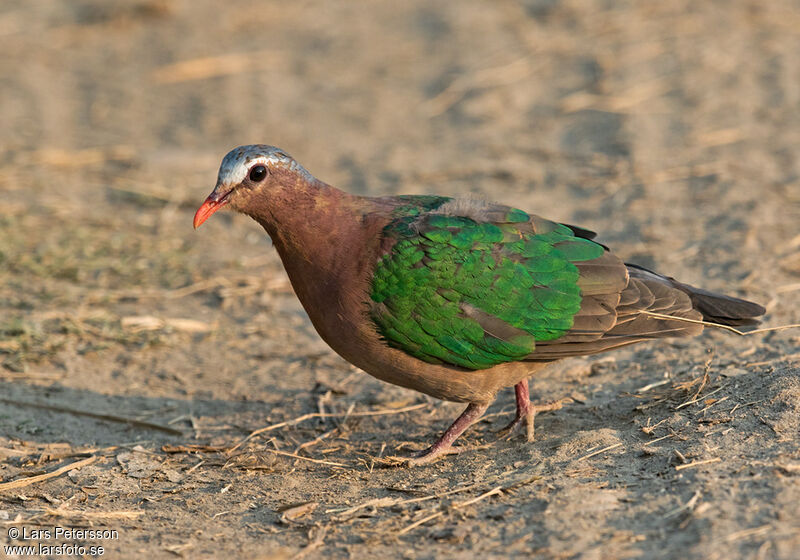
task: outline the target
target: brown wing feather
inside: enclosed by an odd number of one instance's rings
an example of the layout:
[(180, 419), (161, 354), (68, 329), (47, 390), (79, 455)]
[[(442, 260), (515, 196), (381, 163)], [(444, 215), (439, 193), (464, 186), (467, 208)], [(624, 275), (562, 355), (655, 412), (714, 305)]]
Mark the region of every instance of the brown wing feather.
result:
[(583, 303), (574, 320), (573, 328), (564, 336), (556, 340), (540, 342), (529, 359), (535, 361), (548, 361), (568, 357), (598, 353), (653, 338), (691, 336), (698, 334), (703, 330), (702, 325), (656, 318), (641, 312), (650, 312), (697, 320), (703, 319), (702, 314), (694, 309), (690, 298), (684, 291), (670, 285), (659, 277), (651, 277), (641, 274), (635, 269), (630, 269), (619, 259), (607, 251), (600, 259), (577, 265), (581, 276), (579, 282), (583, 291)]
[[(726, 324), (751, 324), (757, 322), (755, 318), (764, 313), (763, 307), (750, 302), (697, 289), (635, 265), (628, 265), (611, 253), (607, 247), (599, 243), (606, 251), (597, 259), (574, 263), (579, 272), (578, 282), (582, 296), (581, 308), (574, 318), (572, 328), (563, 336), (555, 340), (537, 342), (535, 352), (526, 359), (533, 361), (550, 361), (567, 357), (594, 354), (653, 338), (691, 336), (701, 333), (703, 326), (695, 323), (652, 317), (648, 312), (695, 320), (703, 319)], [(436, 212), (470, 217), (478, 221), (504, 222), (510, 209), (505, 206), (474, 200), (456, 199), (441, 206)], [(487, 333), (504, 341), (525, 333), (471, 305), (463, 304), (462, 311), (468, 316), (476, 320)], [(530, 221), (514, 224), (522, 232), (546, 233), (552, 231), (556, 224), (539, 216), (530, 215)], [(577, 237), (593, 240), (595, 233), (576, 226), (567, 225)]]

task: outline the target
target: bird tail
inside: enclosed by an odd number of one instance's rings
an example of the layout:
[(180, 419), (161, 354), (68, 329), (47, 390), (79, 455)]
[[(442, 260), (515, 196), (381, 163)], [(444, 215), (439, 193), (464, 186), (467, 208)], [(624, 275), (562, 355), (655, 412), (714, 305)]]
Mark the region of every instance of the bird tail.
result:
[(751, 326), (759, 324), (759, 319), (766, 311), (764, 307), (756, 303), (733, 297), (715, 293), (680, 282), (671, 277), (663, 276), (638, 265), (625, 263), (631, 276), (643, 280), (650, 281), (657, 280), (681, 291), (688, 295), (694, 309), (701, 313), (704, 321), (729, 326)]

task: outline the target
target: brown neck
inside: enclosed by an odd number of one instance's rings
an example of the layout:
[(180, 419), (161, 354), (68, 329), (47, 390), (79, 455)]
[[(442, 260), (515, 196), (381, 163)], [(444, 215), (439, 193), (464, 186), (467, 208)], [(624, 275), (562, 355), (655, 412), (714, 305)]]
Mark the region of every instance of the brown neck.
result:
[(265, 193), (249, 208), (247, 213), (264, 227), (284, 259), (289, 253), (294, 258), (315, 262), (326, 269), (331, 263), (326, 261), (334, 260), (339, 249), (329, 233), (333, 230), (340, 232), (354, 228), (354, 216), (347, 213), (347, 208), (354, 197), (313, 178), (307, 179), (294, 177), (295, 184), (278, 186)]
[(271, 237), (297, 293), (306, 308), (330, 305), (334, 296), (342, 305), (346, 299), (363, 295), (354, 293), (366, 288), (367, 277), (373, 265), (379, 242), (380, 230), (385, 224), (375, 200), (348, 194), (313, 178), (294, 175), (266, 193), (249, 208), (248, 214), (261, 224)]

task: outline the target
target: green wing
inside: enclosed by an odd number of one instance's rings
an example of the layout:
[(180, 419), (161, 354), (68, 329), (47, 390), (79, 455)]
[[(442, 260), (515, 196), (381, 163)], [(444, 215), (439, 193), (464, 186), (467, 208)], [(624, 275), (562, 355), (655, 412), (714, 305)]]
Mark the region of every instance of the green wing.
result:
[[(579, 264), (602, 258), (604, 247), (588, 239), (577, 237), (572, 228), (502, 206), (488, 206), (475, 219), (445, 210), (445, 198), (434, 203), (400, 208), (394, 220), (384, 229), (384, 246), (390, 247), (378, 262), (372, 281), (372, 316), (381, 334), (389, 344), (428, 362), (450, 364), (470, 369), (484, 369), (501, 363), (529, 358), (538, 343), (557, 340), (570, 332), (583, 303)], [(615, 282), (617, 300), (626, 278), (623, 283)]]

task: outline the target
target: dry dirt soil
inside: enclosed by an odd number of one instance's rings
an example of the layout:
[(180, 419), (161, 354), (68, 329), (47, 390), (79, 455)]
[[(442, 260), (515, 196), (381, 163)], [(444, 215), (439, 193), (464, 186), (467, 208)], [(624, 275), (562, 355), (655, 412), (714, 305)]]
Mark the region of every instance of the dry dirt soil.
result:
[[(497, 440), (496, 433), (513, 415), (512, 391), (501, 394), (485, 419), (461, 438), (470, 450), (432, 465), (410, 470), (392, 459), (425, 447), (462, 409), (381, 383), (346, 364), (320, 341), (295, 297), (268, 237), (250, 219), (221, 212), (195, 233), (192, 213), (211, 190), (222, 154), (238, 144), (262, 142), (281, 146), (326, 182), (360, 194), (425, 193), (483, 196), (594, 230), (623, 257), (711, 289), (745, 296), (767, 305), (766, 327), (800, 322), (800, 5), (797, 1), (649, 2), (586, 0), (352, 2), (348, 1), (14, 0), (0, 4), (0, 540), (5, 544), (103, 546), (105, 558), (628, 558), (795, 559), (800, 557), (800, 330), (785, 330), (745, 336), (720, 331), (557, 364), (531, 382), (536, 399), (571, 396), (575, 402), (538, 418), (536, 442)], [(57, 527), (112, 529), (116, 539), (30, 536)]]

